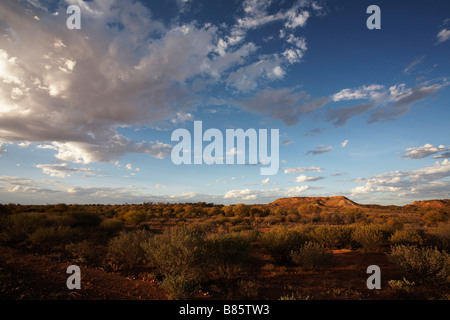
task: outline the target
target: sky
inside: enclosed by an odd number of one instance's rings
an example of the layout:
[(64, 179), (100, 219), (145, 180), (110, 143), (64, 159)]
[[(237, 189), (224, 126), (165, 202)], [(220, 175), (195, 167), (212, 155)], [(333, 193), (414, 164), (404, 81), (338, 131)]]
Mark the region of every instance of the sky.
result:
[[(403, 205), (418, 200), (450, 198), (450, 2), (446, 0), (421, 1), (309, 0), (280, 1), (270, 0), (217, 1), (197, 0), (86, 0), (1, 0), (0, 5), (0, 203), (42, 204), (61, 203), (85, 203), (198, 202), (263, 204), (284, 197), (343, 195), (358, 203)], [(194, 121), (201, 121), (204, 130), (214, 128), (225, 134), (227, 129), (279, 130), (279, 171), (273, 175), (261, 175), (262, 164), (173, 164), (171, 152), (178, 142), (170, 139), (175, 129), (186, 129), (194, 136)], [(71, 4), (80, 7), (80, 29), (68, 29), (67, 22), (74, 12), (66, 10)], [(378, 17), (379, 29), (368, 28), (367, 21)], [(371, 4), (380, 7), (379, 16), (366, 10)], [(183, 150), (192, 156), (193, 150)]]

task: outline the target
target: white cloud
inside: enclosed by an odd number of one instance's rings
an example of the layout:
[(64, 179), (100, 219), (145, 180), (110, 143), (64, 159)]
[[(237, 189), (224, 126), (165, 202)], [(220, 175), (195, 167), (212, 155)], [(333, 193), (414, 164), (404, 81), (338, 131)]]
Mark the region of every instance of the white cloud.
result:
[[(196, 77), (196, 84), (225, 81), (229, 85), (243, 91), (252, 90), (262, 81), (275, 81), (285, 76), (285, 60), (280, 52), (266, 55), (257, 54), (257, 47), (252, 43), (230, 43), (239, 33), (239, 24), (230, 27), (228, 36), (224, 29), (219, 33), (220, 26), (177, 23), (168, 27), (151, 14), (149, 9), (139, 2), (111, 0), (107, 2), (96, 0), (88, 2), (77, 1), (83, 12), (83, 28), (75, 32), (64, 28), (67, 16), (65, 12), (66, 6), (64, 2), (55, 3), (55, 12), (62, 13), (57, 15), (42, 10), (41, 6), (34, 5), (25, 11), (20, 3), (0, 4), (0, 18), (3, 26), (0, 41), (0, 139), (13, 142), (51, 143), (57, 150), (56, 157), (61, 160), (88, 163), (94, 161), (110, 161), (130, 152), (146, 153), (158, 157), (167, 156), (171, 146), (153, 142), (134, 141), (118, 134), (117, 129), (122, 126), (136, 127), (149, 126), (164, 121), (179, 123), (193, 119), (192, 111), (199, 103), (188, 81)], [(270, 19), (266, 11), (271, 2), (244, 2), (244, 17), (261, 18), (261, 23)], [(292, 38), (291, 43), (306, 49), (302, 39)], [(246, 33), (245, 24), (241, 33)], [(40, 20), (32, 18), (38, 15)]]
[(385, 87), (377, 84), (373, 84), (368, 86), (364, 86), (354, 89), (344, 89), (337, 93), (332, 96), (333, 101), (338, 102), (336, 101), (349, 100), (354, 100), (363, 99), (371, 97), (376, 97), (379, 93), (376, 92), (380, 90), (381, 90)]
[(293, 197), (298, 196), (302, 193), (309, 189), (309, 186), (305, 185), (301, 186), (298, 186), (290, 188), (286, 188), (285, 191), (285, 196), (289, 197)]
[(321, 172), (322, 170), (322, 168), (320, 167), (310, 166), (312, 167), (304, 167), (290, 168), (286, 168), (284, 171), (285, 174), (301, 172), (306, 172), (310, 171)]
[(344, 89), (330, 97), (334, 102), (343, 101), (364, 99), (368, 101), (354, 106), (335, 108), (329, 108), (324, 114), (326, 120), (332, 122), (335, 127), (342, 126), (346, 124), (351, 118), (371, 112), (367, 122), (370, 123), (392, 120), (409, 112), (413, 104), (425, 99), (434, 93), (448, 85), (450, 82), (445, 79), (439, 83), (431, 84), (427, 82), (422, 83), (412, 88), (407, 88), (404, 83), (391, 86), (384, 90), (384, 86), (375, 84), (364, 86), (354, 89)]
[(224, 196), (225, 199), (230, 198), (248, 200), (253, 200), (257, 198), (257, 194), (256, 192), (251, 190), (252, 189), (245, 189), (241, 190), (231, 190), (227, 192), (226, 193)]
[(297, 177), (296, 177), (294, 181), (295, 182), (305, 182), (309, 181), (311, 182), (320, 180), (325, 178), (318, 176), (311, 176), (301, 175)]
[(368, 178), (360, 178), (354, 181), (364, 185), (356, 187), (351, 190), (351, 195), (359, 195), (381, 193), (387, 193), (394, 197), (411, 197), (417, 199), (432, 197), (437, 198), (447, 198), (450, 194), (449, 189), (450, 181), (444, 180), (450, 176), (450, 161), (446, 159), (441, 162), (437, 162), (433, 165), (415, 170), (405, 171), (396, 171), (385, 173)]
[(35, 166), (43, 171), (42, 172), (53, 177), (63, 178), (71, 176), (73, 174), (80, 174), (84, 176), (95, 176), (99, 174), (93, 170), (89, 168), (74, 168), (66, 163), (60, 164), (39, 164)]
[(261, 184), (266, 185), (270, 183), (270, 178), (265, 178), (267, 179), (262, 180)]
[(435, 147), (433, 145), (429, 144), (425, 144), (424, 146), (418, 147), (407, 148), (406, 151), (408, 151), (406, 154), (402, 155), (402, 158), (419, 159), (421, 159), (436, 153), (447, 151), (449, 150), (446, 146), (442, 145)]
[(449, 38), (450, 40), (450, 30), (443, 28), (445, 29), (440, 30), (440, 31), (437, 35), (438, 43), (440, 43), (448, 40)]
[(292, 9), (286, 13), (287, 20), (285, 24), (286, 28), (292, 28), (303, 27), (306, 23), (309, 17), (310, 17), (310, 13), (307, 11), (296, 12), (296, 10)]
[(249, 189), (231, 190), (227, 192), (223, 198), (231, 200), (235, 203), (241, 202), (254, 203), (265, 203), (273, 201), (279, 198), (287, 197), (298, 196), (306, 191), (311, 187), (304, 185), (288, 188), (276, 188), (268, 190), (255, 190)]

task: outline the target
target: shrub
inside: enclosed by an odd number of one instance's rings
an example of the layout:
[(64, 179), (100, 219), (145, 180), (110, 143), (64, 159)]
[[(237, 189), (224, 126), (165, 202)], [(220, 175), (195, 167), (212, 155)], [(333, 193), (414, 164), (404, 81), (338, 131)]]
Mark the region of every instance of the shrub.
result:
[(34, 246), (38, 246), (47, 249), (54, 247), (54, 246), (64, 244), (79, 239), (83, 236), (83, 232), (79, 229), (66, 226), (61, 226), (55, 227), (51, 226), (49, 227), (44, 227), (40, 228), (29, 234), (27, 238), (28, 242)]
[(349, 226), (319, 226), (312, 231), (311, 235), (314, 240), (326, 247), (331, 248), (342, 248), (351, 246), (352, 234), (354, 228)]
[(358, 208), (352, 208), (348, 207), (350, 208), (345, 208), (344, 211), (345, 218), (344, 219), (345, 223), (353, 223), (366, 220), (367, 216), (362, 209)]
[(106, 248), (103, 246), (99, 245), (94, 242), (87, 240), (83, 240), (75, 243), (70, 243), (65, 246), (65, 251), (73, 258), (75, 263), (85, 263), (99, 261), (103, 258)]
[(8, 242), (10, 241), (19, 242), (25, 240), (27, 236), (35, 231), (40, 228), (43, 228), (46, 224), (46, 219), (44, 215), (39, 213), (29, 212), (31, 213), (23, 213), (13, 214), (6, 217), (3, 222), (2, 229), (1, 239)]
[(96, 227), (102, 222), (101, 218), (98, 214), (89, 212), (74, 212), (69, 214), (70, 218), (73, 220), (71, 224), (71, 226), (76, 227)]
[(269, 226), (277, 224), (283, 221), (282, 217), (278, 217), (273, 215), (267, 215), (269, 216), (265, 216), (263, 220), (266, 225)]
[(122, 220), (117, 218), (110, 218), (112, 219), (107, 219), (103, 220), (100, 224), (100, 228), (104, 231), (109, 234), (113, 234), (122, 230), (124, 224)]
[(306, 203), (308, 204), (301, 204), (298, 208), (298, 212), (300, 215), (307, 214), (305, 215), (319, 214), (322, 210), (318, 205), (310, 203)]
[(303, 268), (309, 270), (317, 268), (322, 266), (328, 263), (333, 255), (331, 252), (327, 252), (323, 245), (312, 242), (308, 242), (299, 249), (299, 250), (291, 252), (291, 258), (294, 263), (299, 265)]
[(392, 232), (394, 232), (398, 230), (402, 230), (403, 229), (405, 224), (404, 221), (400, 220), (399, 218), (389, 217), (386, 221), (384, 225), (384, 227), (388, 230)]
[(207, 259), (209, 267), (218, 271), (220, 275), (230, 277), (240, 271), (242, 267), (248, 259), (251, 247), (250, 246), (250, 239), (242, 236), (236, 233), (232, 233), (230, 234), (216, 234), (210, 235), (207, 239)]
[(297, 231), (285, 228), (285, 227), (280, 226), (272, 229), (261, 234), (260, 239), (262, 244), (277, 261), (281, 262), (285, 262), (290, 260), (290, 255), (291, 251), (297, 249), (304, 244), (307, 240), (305, 235)]
[(11, 214), (11, 212), (7, 206), (2, 204), (0, 204), (0, 217), (5, 216), (9, 216), (7, 215)]
[(241, 217), (246, 217), (250, 215), (250, 207), (244, 204), (240, 203), (233, 207), (233, 212), (236, 216)]
[(421, 245), (423, 242), (422, 236), (415, 230), (398, 230), (394, 232), (394, 234), (389, 238), (389, 242), (394, 245), (407, 244), (414, 244)]
[(147, 216), (146, 212), (132, 209), (133, 210), (130, 210), (121, 216), (125, 222), (129, 223), (133, 225), (138, 225), (143, 222), (147, 220)]
[(117, 237), (113, 238), (108, 242), (107, 249), (107, 253), (106, 257), (109, 265), (118, 270), (129, 269), (141, 264), (145, 261), (146, 255), (146, 250), (143, 248), (147, 241), (151, 238), (152, 234), (142, 230), (135, 231), (122, 231)]
[(155, 266), (159, 272), (165, 276), (180, 276), (187, 281), (196, 281), (200, 279), (204, 270), (206, 253), (206, 244), (202, 234), (187, 227), (175, 227), (164, 230), (162, 234), (156, 235), (150, 239), (144, 246), (148, 262)]
[(450, 252), (450, 224), (442, 224), (438, 226), (429, 230), (428, 231), (425, 236), (426, 236), (426, 242), (432, 246), (434, 246), (441, 250), (443, 250), (447, 252)]
[(259, 291), (261, 287), (261, 282), (257, 280), (240, 280), (238, 283), (238, 289), (240, 293), (244, 298), (245, 299), (255, 299), (258, 297)]
[(162, 287), (166, 292), (169, 298), (173, 300), (180, 300), (192, 298), (192, 297), (198, 288), (198, 284), (197, 282), (185, 277), (184, 275), (176, 275), (168, 274), (163, 280), (161, 284)]
[(382, 231), (378, 226), (374, 225), (362, 225), (355, 228), (352, 234), (352, 239), (364, 248), (367, 249), (374, 249), (380, 247), (384, 244), (384, 235)]
[(417, 298), (415, 293), (414, 295), (415, 282), (411, 282), (404, 278), (402, 279), (404, 280), (392, 280), (388, 281), (389, 286), (391, 287), (395, 294), (397, 298), (402, 299), (412, 299)]
[(424, 214), (422, 218), (428, 225), (436, 225), (441, 222), (446, 222), (448, 219), (448, 214), (445, 212), (441, 211), (437, 209), (428, 209)]
[(428, 247), (420, 248), (414, 245), (397, 245), (392, 247), (391, 253), (389, 255), (389, 260), (398, 265), (407, 276), (420, 281), (427, 280), (439, 280), (450, 281), (450, 255), (445, 252), (441, 252), (435, 248)]
[(215, 228), (215, 224), (214, 221), (204, 221), (202, 222), (195, 222), (190, 224), (189, 227), (192, 229), (201, 233), (205, 233), (210, 232)]

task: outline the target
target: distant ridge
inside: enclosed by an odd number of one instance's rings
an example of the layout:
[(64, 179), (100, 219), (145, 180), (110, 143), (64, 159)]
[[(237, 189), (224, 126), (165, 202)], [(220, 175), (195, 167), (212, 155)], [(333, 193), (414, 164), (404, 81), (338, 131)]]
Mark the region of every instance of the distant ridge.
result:
[(337, 207), (341, 208), (342, 207), (363, 207), (360, 205), (343, 196), (333, 196), (331, 197), (297, 197), (281, 198), (274, 201), (268, 204), (268, 206), (287, 208), (295, 208), (301, 205), (306, 204), (313, 204), (322, 207), (331, 207), (329, 208)]
[(415, 201), (411, 204), (405, 205), (409, 207), (413, 206), (423, 208), (450, 208), (450, 199), (439, 199), (437, 200), (431, 200)]
[[(301, 205), (306, 204), (311, 204), (326, 208), (343, 208), (347, 207), (360, 208), (378, 208), (399, 207), (397, 206), (370, 205), (370, 204), (365, 205), (359, 204), (343, 196), (332, 196), (330, 197), (294, 197), (280, 198), (266, 205), (269, 207), (279, 207), (285, 209), (297, 208)], [(415, 201), (402, 207), (409, 208), (407, 207), (427, 208), (450, 209), (450, 199), (437, 199), (435, 200), (427, 200)]]

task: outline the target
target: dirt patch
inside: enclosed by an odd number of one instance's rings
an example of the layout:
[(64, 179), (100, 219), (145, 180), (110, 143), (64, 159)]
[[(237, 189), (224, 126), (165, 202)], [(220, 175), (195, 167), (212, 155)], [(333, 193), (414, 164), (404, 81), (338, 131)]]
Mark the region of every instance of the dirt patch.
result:
[(46, 256), (23, 252), (12, 248), (0, 246), (0, 299), (26, 299), (31, 300), (52, 299), (81, 299), (85, 300), (94, 299), (123, 300), (156, 300), (167, 299), (165, 294), (156, 283), (125, 277), (121, 275), (107, 272), (99, 268), (98, 269), (87, 266), (81, 266), (81, 290), (69, 290), (66, 285), (66, 280), (71, 275), (66, 273), (67, 267), (73, 263), (66, 261), (59, 261)]

